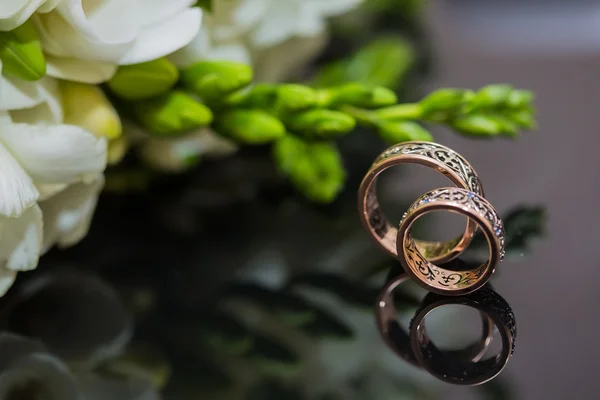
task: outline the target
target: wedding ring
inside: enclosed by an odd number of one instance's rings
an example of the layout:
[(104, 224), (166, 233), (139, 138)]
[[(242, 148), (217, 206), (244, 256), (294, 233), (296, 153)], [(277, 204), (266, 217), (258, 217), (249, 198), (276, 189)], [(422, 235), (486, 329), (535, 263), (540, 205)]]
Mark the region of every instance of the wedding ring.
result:
[[(431, 293), (426, 296), (411, 322), (410, 334), (411, 350), (419, 365), (435, 377), (449, 383), (463, 385), (478, 385), (486, 382), (494, 378), (503, 370), (514, 351), (516, 335), (516, 322), (514, 314), (508, 303), (499, 295), (489, 287), (485, 287), (478, 291), (461, 297), (446, 297)], [(469, 360), (463, 357), (458, 357), (451, 352), (439, 350), (431, 341), (425, 329), (425, 317), (436, 309), (450, 304), (467, 306), (475, 309), (490, 319), (497, 329), (501, 337), (502, 347), (500, 353), (490, 358), (475, 360)]]
[[(458, 188), (441, 188), (426, 193), (418, 198), (409, 208), (401, 220), (397, 236), (397, 253), (401, 264), (410, 277), (427, 290), (444, 295), (461, 295), (472, 292), (482, 287), (489, 279), (493, 273), (498, 262), (502, 261), (505, 253), (505, 235), (502, 221), (491, 204), (481, 196), (471, 191)], [(411, 227), (415, 220), (428, 213), (440, 210), (447, 211), (464, 215), (481, 229), (489, 245), (489, 258), (484, 264), (468, 270), (457, 271), (443, 268), (434, 264), (427, 259), (426, 255), (422, 254), (411, 232)]]
[[(388, 280), (388, 281), (382, 289), (377, 299), (375, 313), (377, 326), (380, 333), (385, 344), (401, 358), (405, 361), (419, 368), (420, 365), (411, 347), (411, 343), (408, 331), (402, 328), (397, 319), (397, 312), (394, 300), (394, 292), (398, 286), (405, 282), (410, 277), (404, 272)], [(494, 329), (494, 324), (488, 316), (482, 313), (481, 317), (483, 329), (483, 333), (479, 341), (472, 345), (464, 349), (445, 352), (446, 355), (465, 361), (477, 362), (485, 353), (492, 340)]]
[[(406, 142), (390, 147), (377, 158), (360, 185), (359, 192), (359, 212), (362, 222), (366, 229), (379, 245), (388, 253), (394, 257), (398, 257), (396, 244), (398, 229), (387, 220), (380, 208), (376, 192), (376, 179), (379, 174), (390, 167), (401, 164), (420, 164), (432, 168), (446, 176), (456, 185), (479, 195), (483, 197), (483, 189), (478, 177), (473, 168), (464, 158), (454, 151), (440, 144), (428, 142)], [(432, 262), (446, 262), (456, 257), (470, 244), (478, 225), (473, 221), (469, 220), (462, 236), (446, 242), (435, 242), (415, 240), (419, 253)]]

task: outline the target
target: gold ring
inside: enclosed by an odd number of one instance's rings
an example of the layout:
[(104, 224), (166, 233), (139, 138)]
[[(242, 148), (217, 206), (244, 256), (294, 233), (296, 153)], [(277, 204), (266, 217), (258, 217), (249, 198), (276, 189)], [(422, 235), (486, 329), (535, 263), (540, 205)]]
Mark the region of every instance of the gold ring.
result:
[[(379, 174), (390, 167), (400, 164), (414, 163), (424, 165), (434, 169), (449, 178), (456, 186), (464, 188), (480, 196), (484, 195), (481, 183), (472, 166), (460, 155), (454, 151), (440, 144), (428, 142), (405, 142), (391, 147), (386, 150), (377, 158), (360, 185), (359, 192), (359, 214), (365, 228), (380, 246), (388, 253), (394, 257), (398, 257), (396, 242), (398, 231), (385, 217), (380, 208), (376, 193), (376, 179)], [(415, 240), (419, 253), (434, 262), (444, 262), (449, 261), (458, 256), (470, 243), (477, 229), (477, 224), (473, 221), (469, 220), (462, 236), (446, 242), (434, 242)]]
[[(503, 259), (505, 252), (505, 235), (502, 221), (493, 207), (485, 198), (471, 191), (459, 188), (441, 188), (426, 193), (417, 199), (409, 208), (400, 222), (397, 237), (397, 254), (404, 269), (419, 285), (432, 292), (444, 295), (461, 295), (472, 292), (482, 287), (489, 279), (493, 273), (497, 264)], [(421, 252), (411, 232), (411, 227), (415, 220), (424, 215), (437, 210), (449, 211), (467, 216), (471, 222), (477, 225), (482, 231), (489, 245), (489, 258), (485, 263), (473, 269), (465, 271), (458, 271), (445, 269), (430, 262)]]

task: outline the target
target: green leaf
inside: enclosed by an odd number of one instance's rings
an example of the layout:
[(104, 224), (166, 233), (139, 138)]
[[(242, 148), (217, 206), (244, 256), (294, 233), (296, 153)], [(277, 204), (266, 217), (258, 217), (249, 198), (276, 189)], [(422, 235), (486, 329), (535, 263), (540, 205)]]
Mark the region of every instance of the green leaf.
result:
[(413, 64), (415, 59), (414, 49), (408, 41), (400, 37), (386, 37), (375, 40), (364, 47), (351, 57), (345, 60), (337, 62), (319, 72), (315, 78), (314, 84), (321, 87), (332, 86), (355, 81), (363, 84), (393, 88), (397, 88)]
[(342, 112), (324, 109), (313, 109), (294, 115), (285, 121), (290, 131), (296, 132), (309, 139), (329, 139), (345, 135), (354, 129), (356, 124), (354, 118)]
[(0, 32), (0, 59), (2, 62), (2, 74), (18, 78), (29, 81), (34, 81), (46, 76), (46, 63), (38, 33), (32, 21), (28, 19), (25, 23), (11, 31), (6, 31)]
[(381, 121), (377, 123), (378, 133), (381, 138), (389, 144), (393, 144), (408, 141), (433, 141), (433, 138), (430, 132), (417, 123), (410, 121), (401, 121), (397, 122), (387, 121)]
[(144, 99), (156, 96), (164, 93), (170, 90), (175, 84), (180, 76), (176, 66), (164, 57), (154, 60), (138, 64), (120, 66), (115, 75), (106, 83), (112, 92), (125, 99), (132, 100)]
[(222, 295), (227, 298), (240, 298), (245, 302), (253, 302), (265, 309), (274, 317), (287, 325), (296, 326), (301, 326), (313, 322), (316, 318), (315, 306), (307, 302), (303, 299), (292, 294), (283, 292), (275, 291), (254, 284), (244, 283), (240, 283), (230, 286)]
[(272, 338), (264, 336), (260, 336), (255, 333), (254, 340), (254, 345), (246, 356), (249, 359), (260, 369), (267, 374), (279, 376), (285, 376), (297, 372), (302, 362), (301, 358), (292, 351), (276, 341)]
[[(355, 282), (336, 274), (324, 273), (314, 273), (308, 274), (300, 275), (292, 279), (289, 285), (292, 287), (311, 287), (325, 291), (337, 297), (352, 306), (358, 307), (367, 310), (372, 310), (380, 290), (369, 287), (359, 282)], [(397, 290), (395, 293), (395, 298), (397, 305), (401, 305), (402, 309), (419, 307), (420, 302), (419, 300), (404, 294)]]
[(274, 146), (273, 153), (275, 164), (283, 175), (289, 178), (294, 186), (310, 200), (321, 203), (333, 202), (343, 187), (345, 178), (345, 172), (340, 154), (335, 144), (327, 142), (307, 142), (295, 136), (287, 135), (277, 141)]
[(225, 112), (219, 115), (215, 125), (217, 132), (231, 138), (236, 141), (247, 144), (264, 144), (278, 139), (284, 136), (286, 131), (285, 127), (281, 121), (267, 112), (258, 109), (250, 110), (237, 109)]
[(333, 313), (327, 310), (319, 309), (316, 316), (316, 318), (312, 323), (299, 327), (303, 332), (313, 337), (321, 339), (325, 339), (348, 340), (354, 338), (354, 333), (352, 329), (342, 321)]
[(212, 111), (204, 105), (182, 91), (175, 90), (164, 95), (154, 98), (133, 102), (132, 107), (133, 112), (139, 122), (153, 135), (164, 137), (169, 137), (178, 136), (203, 126), (209, 125), (212, 121)]
[(245, 87), (251, 83), (253, 76), (252, 68), (246, 64), (226, 61), (200, 61), (186, 68), (181, 71), (181, 80), (184, 86), (201, 97), (217, 101), (221, 101), (226, 96), (236, 91)]

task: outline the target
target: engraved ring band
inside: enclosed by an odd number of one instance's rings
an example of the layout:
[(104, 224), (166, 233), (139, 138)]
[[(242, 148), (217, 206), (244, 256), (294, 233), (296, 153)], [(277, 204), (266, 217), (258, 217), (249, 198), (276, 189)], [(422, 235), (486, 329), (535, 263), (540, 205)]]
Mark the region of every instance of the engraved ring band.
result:
[[(472, 166), (460, 155), (454, 151), (440, 144), (428, 142), (406, 142), (390, 147), (377, 158), (360, 185), (359, 192), (359, 214), (363, 224), (368, 232), (385, 251), (395, 257), (399, 257), (396, 244), (398, 231), (385, 217), (379, 205), (376, 192), (376, 179), (379, 174), (391, 167), (401, 164), (419, 164), (427, 166), (441, 173), (451, 180), (455, 185), (483, 197), (483, 189), (480, 181)], [(431, 262), (447, 262), (458, 256), (470, 243), (477, 229), (477, 223), (469, 219), (464, 232), (462, 236), (445, 242), (424, 241), (415, 239), (415, 243), (419, 253)]]
[[(482, 287), (489, 279), (493, 273), (497, 264), (503, 259), (505, 252), (505, 235), (502, 221), (491, 204), (481, 196), (465, 189), (448, 187), (434, 190), (426, 193), (418, 198), (409, 208), (402, 218), (397, 235), (397, 251), (401, 265), (414, 281), (425, 289), (438, 294), (458, 296), (472, 292)], [(488, 243), (489, 251), (489, 258), (485, 263), (472, 269), (461, 271), (446, 269), (431, 262), (421, 253), (412, 236), (411, 227), (416, 219), (426, 214), (438, 210), (442, 210), (461, 214), (467, 217), (480, 228)]]

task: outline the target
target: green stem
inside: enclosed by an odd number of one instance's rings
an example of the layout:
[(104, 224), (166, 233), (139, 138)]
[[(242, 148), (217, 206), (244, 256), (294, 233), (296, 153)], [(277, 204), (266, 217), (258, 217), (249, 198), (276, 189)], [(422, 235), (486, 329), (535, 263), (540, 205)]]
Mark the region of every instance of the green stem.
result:
[(420, 119), (422, 116), (422, 109), (418, 103), (411, 103), (407, 104), (400, 104), (388, 107), (382, 108), (374, 112), (377, 118), (389, 120), (411, 120)]
[(363, 109), (348, 105), (344, 105), (339, 107), (339, 111), (341, 111), (353, 117), (359, 124), (363, 124), (369, 126), (374, 126), (378, 124), (379, 119), (375, 112), (376, 111), (372, 111)]

